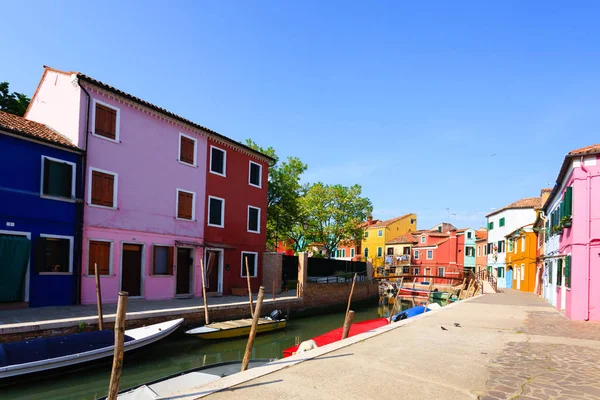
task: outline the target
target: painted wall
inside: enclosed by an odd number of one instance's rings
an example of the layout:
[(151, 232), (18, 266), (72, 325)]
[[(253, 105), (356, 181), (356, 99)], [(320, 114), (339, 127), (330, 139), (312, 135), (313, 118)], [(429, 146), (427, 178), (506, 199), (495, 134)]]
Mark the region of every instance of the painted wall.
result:
[[(419, 243), (413, 247), (413, 258), (412, 263), (414, 267), (420, 267), (420, 274), (424, 275), (439, 276), (438, 267), (444, 267), (444, 276), (451, 277), (457, 277), (462, 274), (462, 267), (458, 267), (457, 263), (458, 257), (458, 239), (456, 235), (456, 231), (451, 231), (449, 237), (430, 235), (425, 233), (418, 237)], [(427, 255), (427, 250), (432, 250), (432, 258), (428, 260)], [(426, 236), (426, 243), (422, 243), (420, 237)], [(420, 252), (418, 260), (415, 255), (416, 250)], [(425, 271), (429, 269), (429, 274)]]
[(485, 270), (487, 265), (487, 252), (486, 254), (487, 249), (486, 247), (487, 243), (487, 239), (482, 239), (484, 240), (478, 240), (476, 243), (476, 272), (479, 272), (481, 270)]
[[(38, 274), (35, 268), (35, 244), (40, 234), (49, 234), (73, 237), (74, 246), (77, 242), (76, 231), (76, 202), (55, 200), (41, 197), (41, 177), (42, 155), (48, 156), (77, 164), (77, 171), (81, 170), (81, 158), (78, 154), (38, 143), (0, 134), (0, 171), (18, 171), (18, 173), (0, 173), (0, 232), (26, 232), (31, 234), (32, 246), (28, 287), (30, 307), (75, 304), (75, 282), (78, 263), (73, 254), (71, 254), (73, 272), (69, 274)], [(78, 188), (82, 178), (77, 174), (76, 188)]]
[[(225, 199), (224, 216), (224, 228), (205, 225), (205, 241), (227, 244), (236, 248), (224, 251), (223, 294), (230, 294), (232, 287), (247, 287), (246, 278), (241, 276), (242, 264), (241, 251), (259, 252), (257, 277), (251, 279), (252, 291), (257, 292), (262, 280), (262, 254), (265, 250), (266, 236), (268, 182), (268, 166), (266, 162), (219, 142), (209, 139), (205, 167), (208, 171), (210, 145), (226, 150), (226, 177), (208, 172), (206, 179), (206, 192), (204, 201), (208, 202), (208, 196), (213, 196)], [(260, 208), (260, 233), (247, 232), (248, 205)], [(262, 165), (262, 188), (249, 185), (249, 164), (250, 160)], [(204, 219), (208, 222), (208, 210), (205, 210)]]
[[(382, 223), (377, 223), (372, 226), (365, 227), (365, 236), (364, 236), (361, 244), (363, 256), (364, 256), (365, 249), (368, 249), (368, 258), (372, 258), (374, 267), (383, 266), (385, 258), (385, 251), (386, 243), (404, 234), (404, 233), (416, 231), (417, 223), (417, 218), (416, 214), (408, 214), (407, 216), (396, 221), (391, 222), (386, 225)], [(377, 256), (377, 250), (380, 246), (382, 250), (382, 257)], [(380, 229), (382, 232), (382, 236), (379, 236)]]
[[(513, 235), (513, 251), (510, 253), (508, 243), (506, 258), (507, 268), (513, 266), (513, 280), (512, 289), (528, 292), (533, 292), (535, 284), (536, 262), (536, 253), (537, 239), (535, 233), (530, 230), (521, 235)], [(525, 250), (523, 250), (522, 243), (523, 238), (525, 241)]]

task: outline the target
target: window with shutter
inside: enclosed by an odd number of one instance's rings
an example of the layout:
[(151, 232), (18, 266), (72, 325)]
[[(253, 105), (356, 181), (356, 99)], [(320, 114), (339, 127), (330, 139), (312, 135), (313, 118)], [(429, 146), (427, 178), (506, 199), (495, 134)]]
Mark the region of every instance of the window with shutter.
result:
[(565, 215), (569, 217), (573, 216), (572, 215), (572, 187), (568, 186), (570, 187), (566, 187), (564, 196), (565, 208)]
[(115, 183), (117, 175), (112, 173), (99, 171), (100, 170), (91, 169), (91, 193), (90, 204), (100, 206), (116, 208), (115, 189)]
[(211, 146), (210, 161), (210, 172), (219, 175), (226, 176), (226, 152), (223, 150), (213, 146)]
[(71, 237), (56, 237), (40, 236), (37, 240), (36, 248), (37, 256), (35, 262), (36, 269), (38, 273), (67, 273), (71, 272), (71, 245), (73, 238)]
[(220, 227), (224, 227), (224, 212), (225, 200), (220, 198), (209, 196), (208, 223), (209, 226)]
[(246, 264), (247, 262), (249, 274), (251, 278), (257, 276), (257, 253), (251, 252), (242, 252), (242, 257), (241, 274), (242, 278), (247, 276), (246, 271)]
[(247, 228), (249, 232), (258, 233), (260, 233), (260, 208), (249, 206), (248, 209), (248, 226)]
[(153, 248), (153, 275), (173, 275), (174, 255), (174, 247), (155, 245)]
[(97, 264), (98, 266), (99, 275), (110, 275), (111, 260), (111, 256), (112, 242), (89, 240), (88, 256), (88, 275), (95, 275), (94, 265)]
[(42, 194), (48, 196), (68, 198), (75, 198), (75, 163), (68, 162), (44, 156), (42, 156), (43, 163), (42, 168)]
[(180, 133), (179, 159), (180, 162), (190, 165), (195, 166), (196, 164), (196, 141), (195, 139)]
[(118, 128), (117, 124), (118, 118), (118, 110), (100, 102), (95, 101), (95, 113), (93, 134), (105, 138), (115, 141), (118, 141)]
[(563, 262), (562, 258), (559, 258), (557, 264), (557, 273), (556, 282), (557, 286), (561, 286), (562, 284), (562, 270)]
[(571, 286), (571, 278), (570, 280), (571, 274), (571, 257), (572, 256), (568, 255), (565, 258), (565, 267), (564, 271), (565, 281), (565, 286), (568, 288), (572, 287)]
[(250, 161), (249, 182), (250, 185), (255, 186), (260, 188), (261, 187), (261, 183), (262, 167), (261, 165), (254, 162)]
[(504, 218), (500, 218), (499, 222), (499, 226), (501, 227), (505, 226), (505, 218), (503, 217)]
[(177, 192), (177, 219), (192, 220), (194, 219), (194, 198), (195, 194), (192, 192), (183, 191), (178, 189)]
[(438, 277), (444, 277), (444, 268), (442, 267), (438, 267)]

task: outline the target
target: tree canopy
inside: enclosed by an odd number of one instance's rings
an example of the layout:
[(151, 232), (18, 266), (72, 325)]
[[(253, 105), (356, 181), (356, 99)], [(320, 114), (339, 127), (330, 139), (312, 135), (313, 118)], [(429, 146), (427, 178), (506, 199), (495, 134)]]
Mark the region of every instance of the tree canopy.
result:
[(9, 93), (9, 82), (0, 82), (0, 110), (22, 117), (25, 113), (30, 102), (29, 97), (24, 94), (15, 92)]

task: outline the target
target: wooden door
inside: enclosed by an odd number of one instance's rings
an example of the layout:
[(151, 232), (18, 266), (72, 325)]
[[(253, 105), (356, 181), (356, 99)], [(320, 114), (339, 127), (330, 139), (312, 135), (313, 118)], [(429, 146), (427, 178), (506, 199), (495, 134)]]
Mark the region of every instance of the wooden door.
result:
[(191, 249), (185, 248), (178, 248), (177, 251), (176, 288), (176, 295), (191, 294), (191, 269), (193, 261), (192, 258)]
[(206, 271), (206, 282), (207, 284), (206, 291), (212, 293), (219, 292), (219, 277), (220, 255), (221, 255), (219, 251), (213, 251), (209, 250), (205, 253), (207, 254), (206, 259), (207, 270)]
[(129, 296), (141, 296), (142, 294), (141, 286), (142, 280), (142, 252), (143, 246), (136, 244), (123, 244), (122, 267), (121, 290), (128, 292)]

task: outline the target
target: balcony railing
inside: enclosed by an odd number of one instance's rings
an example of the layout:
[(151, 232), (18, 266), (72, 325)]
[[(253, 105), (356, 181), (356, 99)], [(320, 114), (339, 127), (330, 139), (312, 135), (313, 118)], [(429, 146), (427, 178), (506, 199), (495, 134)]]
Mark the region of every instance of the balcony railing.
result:
[[(389, 267), (408, 266), (412, 265), (411, 264), (412, 259), (411, 255), (387, 255), (385, 258), (385, 265)], [(391, 257), (391, 263), (389, 262)]]

